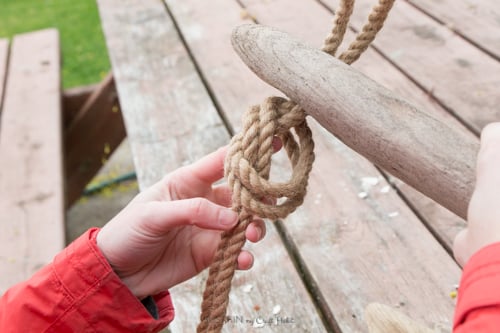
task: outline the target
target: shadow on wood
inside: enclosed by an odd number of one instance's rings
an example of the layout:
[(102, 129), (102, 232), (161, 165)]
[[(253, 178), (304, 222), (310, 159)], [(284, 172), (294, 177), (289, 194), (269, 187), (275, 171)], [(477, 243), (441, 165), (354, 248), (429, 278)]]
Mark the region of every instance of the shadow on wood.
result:
[(110, 73), (92, 93), (68, 126), (65, 133), (65, 169), (67, 182), (66, 191), (66, 207), (71, 206), (80, 196), (84, 188), (102, 166), (105, 161), (126, 136), (125, 128), (119, 105), (113, 77)]

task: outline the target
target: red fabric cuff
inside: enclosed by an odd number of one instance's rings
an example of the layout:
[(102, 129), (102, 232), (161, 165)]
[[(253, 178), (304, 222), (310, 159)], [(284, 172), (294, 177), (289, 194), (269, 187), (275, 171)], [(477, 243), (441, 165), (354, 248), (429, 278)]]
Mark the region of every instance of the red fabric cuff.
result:
[(58, 305), (63, 314), (53, 325), (52, 329), (56, 331), (65, 331), (77, 327), (79, 331), (84, 331), (87, 327), (102, 332), (157, 332), (164, 328), (174, 319), (174, 308), (168, 292), (154, 296), (158, 309), (159, 319), (155, 320), (143, 305), (121, 281), (97, 247), (96, 238), (99, 229), (95, 228), (88, 231), (67, 247), (64, 251), (57, 255), (52, 265), (53, 274), (57, 277), (54, 282), (55, 286), (65, 296), (60, 301)]
[[(464, 268), (458, 292), (458, 298), (454, 320), (454, 328), (463, 323), (472, 312), (479, 309), (485, 310), (489, 307), (499, 308), (500, 304), (500, 243), (494, 243), (483, 248), (473, 255)], [(500, 317), (500, 312), (497, 312), (499, 317)]]

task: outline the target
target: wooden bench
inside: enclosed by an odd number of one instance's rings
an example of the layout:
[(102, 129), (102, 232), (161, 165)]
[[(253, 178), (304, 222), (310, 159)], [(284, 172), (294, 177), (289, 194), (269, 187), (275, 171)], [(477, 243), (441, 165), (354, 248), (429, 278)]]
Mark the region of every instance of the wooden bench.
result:
[(66, 93), (61, 90), (61, 78), (59, 34), (54, 28), (14, 36), (10, 50), (8, 40), (0, 39), (0, 228), (0, 294), (13, 284), (28, 277), (38, 269), (52, 260), (53, 256), (65, 246), (65, 209), (77, 199), (85, 186), (102, 165), (102, 158), (114, 150), (126, 135), (116, 95), (113, 78), (110, 74), (102, 83), (90, 88), (74, 89)]
[[(397, 308), (420, 322), (449, 331), (455, 302), (449, 295), (459, 281), (460, 271), (451, 254), (452, 237), (465, 225), (464, 221), (359, 156), (312, 121), (317, 157), (303, 206), (285, 220), (269, 225), (267, 238), (257, 246), (249, 245), (256, 257), (255, 267), (249, 272), (236, 273), (224, 332), (245, 332), (253, 330), (252, 320), (261, 317), (293, 317), (294, 323), (261, 327), (260, 332), (310, 331), (315, 332), (366, 332), (363, 311), (370, 302), (380, 302)], [(204, 2), (193, 0), (145, 0), (140, 3), (130, 0), (97, 0), (119, 94), (141, 188), (151, 185), (167, 172), (192, 161), (224, 144), (241, 127), (241, 116), (246, 108), (277, 92), (265, 84), (246, 68), (232, 50), (230, 39), (232, 29), (241, 24), (255, 22), (275, 27), (319, 48), (330, 27), (337, 0), (266, 1), (246, 0), (219, 0)], [(468, 1), (397, 0), (384, 28), (371, 47), (354, 67), (411, 102), (470, 136), (475, 136), (487, 122), (498, 120), (500, 66), (498, 45), (499, 27), (493, 23), (500, 7), (492, 0), (483, 1), (478, 11), (472, 10)], [(194, 331), (198, 322), (205, 274), (172, 289), (177, 317), (170, 326), (172, 332)], [(360, 29), (375, 1), (357, 0), (346, 40), (347, 44)], [(285, 173), (286, 169), (279, 161), (273, 168), (277, 174)]]

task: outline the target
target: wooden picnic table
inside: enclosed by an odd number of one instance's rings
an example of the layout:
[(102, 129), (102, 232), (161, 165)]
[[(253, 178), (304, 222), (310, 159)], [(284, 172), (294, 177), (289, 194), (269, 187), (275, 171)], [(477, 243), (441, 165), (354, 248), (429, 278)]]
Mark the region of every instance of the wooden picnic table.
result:
[[(316, 146), (316, 159), (303, 206), (284, 221), (269, 222), (267, 238), (256, 246), (248, 245), (257, 259), (251, 271), (237, 273), (233, 281), (225, 331), (248, 332), (261, 325), (254, 320), (275, 318), (261, 327), (262, 332), (322, 331), (365, 332), (364, 309), (371, 301), (386, 304), (431, 327), (450, 332), (455, 300), (449, 296), (459, 282), (461, 270), (451, 255), (451, 245), (455, 234), (466, 225), (464, 221), (364, 159), (311, 120)], [(123, 114), (141, 189), (148, 187), (168, 172), (191, 162), (229, 142), (230, 137), (241, 128), (241, 117), (247, 108), (278, 92), (261, 81), (246, 68), (230, 47), (231, 30), (240, 24), (254, 22), (275, 27), (319, 47), (331, 27), (336, 0), (220, 0), (206, 1), (184, 0), (97, 0)], [(450, 125), (475, 137), (487, 123), (500, 119), (500, 95), (497, 88), (500, 83), (500, 5), (492, 0), (479, 3), (469, 0), (401, 0), (396, 2), (384, 28), (370, 48), (353, 67)], [(197, 326), (206, 273), (172, 289), (176, 318), (170, 326), (172, 332), (193, 332)], [(374, 0), (358, 0), (346, 40), (351, 41), (374, 4)], [(287, 163), (278, 156), (273, 167), (274, 178), (288, 173)]]
[(39, 269), (50, 262), (65, 245), (65, 210), (78, 199), (86, 185), (102, 165), (103, 145), (110, 152), (122, 141), (126, 134), (119, 109), (112, 75), (108, 75), (99, 85), (61, 90), (61, 71), (59, 31), (51, 28), (14, 35), (11, 41), (0, 37), (0, 282), (0, 295), (13, 285), (28, 278)]

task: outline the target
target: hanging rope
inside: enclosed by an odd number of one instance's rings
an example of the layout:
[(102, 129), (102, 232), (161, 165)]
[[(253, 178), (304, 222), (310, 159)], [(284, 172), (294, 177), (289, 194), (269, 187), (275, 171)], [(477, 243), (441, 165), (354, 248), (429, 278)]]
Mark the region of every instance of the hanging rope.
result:
[[(222, 234), (220, 243), (210, 268), (202, 303), (200, 321), (197, 332), (220, 332), (225, 319), (232, 279), (237, 265), (237, 258), (246, 240), (245, 231), (253, 216), (275, 220), (284, 218), (302, 204), (314, 158), (312, 134), (307, 124), (305, 111), (295, 103), (279, 97), (269, 97), (260, 105), (251, 107), (243, 117), (243, 130), (232, 138), (225, 162), (225, 174), (232, 192), (232, 207), (239, 215), (239, 222), (235, 228)], [(378, 5), (373, 8), (367, 23), (347, 50), (340, 55), (339, 59), (349, 64), (355, 61), (367, 48), (381, 28), (394, 0), (379, 0)], [(341, 0), (334, 19), (334, 27), (326, 39), (322, 50), (334, 56), (344, 37), (354, 4), (354, 0)], [(273, 136), (279, 137), (282, 141), (292, 168), (292, 175), (287, 183), (273, 183), (268, 180), (271, 166)], [(285, 198), (284, 202), (278, 205), (271, 205), (263, 202), (263, 198), (276, 200)]]

